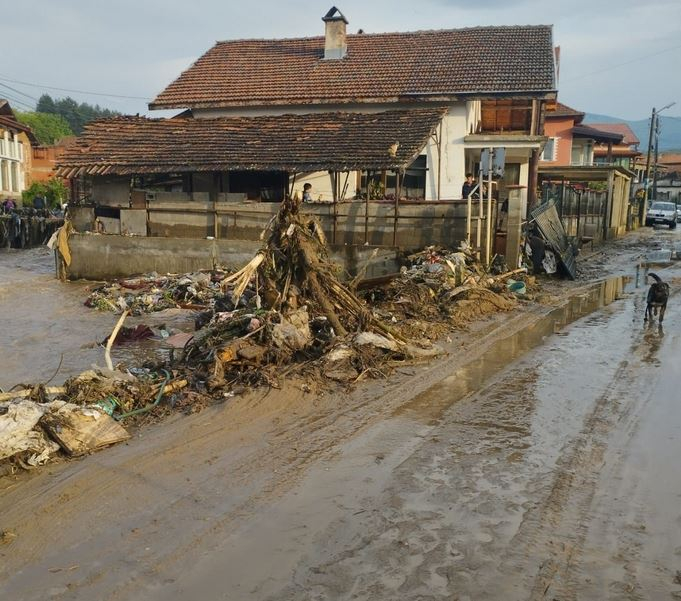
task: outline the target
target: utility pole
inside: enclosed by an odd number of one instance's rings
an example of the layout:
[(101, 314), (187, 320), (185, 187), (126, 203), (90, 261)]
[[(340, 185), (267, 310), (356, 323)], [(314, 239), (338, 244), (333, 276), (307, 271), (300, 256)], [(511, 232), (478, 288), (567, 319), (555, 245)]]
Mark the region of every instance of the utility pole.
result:
[(644, 192), (643, 205), (641, 213), (641, 222), (643, 223), (647, 206), (650, 169), (650, 168), (653, 134), (654, 131), (657, 113), (654, 107), (652, 111), (647, 152), (647, 156), (645, 173), (644, 184)]
[(653, 170), (652, 187), (652, 198), (657, 201), (657, 182), (658, 168), (657, 170), (658, 162), (659, 136), (660, 131), (659, 116), (660, 115), (656, 115), (655, 133), (654, 156)]
[[(677, 103), (671, 102), (659, 110), (653, 108), (651, 118), (647, 154), (644, 188), (643, 204), (640, 210), (640, 224), (644, 223), (647, 210), (647, 203), (649, 196), (648, 192), (649, 188), (650, 173), (653, 136), (653, 132), (656, 131), (659, 138), (659, 114)], [(658, 140), (656, 136), (655, 165), (653, 170), (656, 178), (657, 160), (657, 144)], [(657, 193), (655, 188), (652, 195)], [(656, 181), (654, 179), (654, 185), (656, 189)]]

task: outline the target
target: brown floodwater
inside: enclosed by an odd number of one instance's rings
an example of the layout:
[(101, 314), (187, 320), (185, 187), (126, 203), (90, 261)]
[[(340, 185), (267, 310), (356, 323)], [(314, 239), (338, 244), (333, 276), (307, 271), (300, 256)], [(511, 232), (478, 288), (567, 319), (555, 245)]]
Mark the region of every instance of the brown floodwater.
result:
[[(83, 306), (93, 282), (61, 282), (55, 278), (53, 253), (45, 247), (0, 251), (0, 312), (2, 319), (0, 330), (0, 388), (6, 390), (19, 383), (35, 383), (44, 382), (55, 374), (52, 384), (59, 385), (66, 379), (87, 369), (93, 364), (105, 365), (103, 348), (100, 344), (110, 333), (118, 319), (117, 315), (97, 311)], [(152, 359), (161, 351), (159, 341), (113, 348), (112, 357), (114, 363), (123, 362), (130, 366), (136, 366), (147, 360)], [(172, 310), (147, 316), (128, 318), (126, 325), (146, 323), (152, 326), (165, 323), (170, 327), (191, 331), (193, 321), (189, 312)]]

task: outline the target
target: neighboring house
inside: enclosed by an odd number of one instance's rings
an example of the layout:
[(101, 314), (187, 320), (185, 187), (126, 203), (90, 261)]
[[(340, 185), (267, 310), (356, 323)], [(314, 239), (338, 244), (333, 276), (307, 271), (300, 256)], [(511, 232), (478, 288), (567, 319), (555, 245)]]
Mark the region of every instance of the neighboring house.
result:
[[(528, 185), (544, 140), (540, 132), (545, 103), (556, 98), (552, 33), (551, 26), (478, 27), (452, 30), (347, 35), (347, 19), (334, 7), (324, 16), (325, 35), (310, 38), (220, 41), (157, 96), (150, 109), (183, 109), (175, 120), (117, 119), (90, 124), (74, 149), (62, 158), (60, 173), (93, 175), (93, 195), (104, 181), (123, 190), (131, 183), (184, 194), (206, 193), (210, 199), (281, 200), (286, 193), (300, 193), (303, 182), (312, 181), (314, 198), (331, 201), (365, 196), (419, 200), (460, 199), (466, 172), (476, 170), (483, 147), (505, 147), (507, 172), (503, 185)], [(154, 151), (142, 157), (120, 137), (117, 122), (129, 140), (149, 136), (158, 141)], [(271, 153), (268, 142), (284, 126), (288, 142)], [(209, 150), (201, 144), (222, 131), (228, 139)], [(108, 147), (106, 138), (120, 140), (120, 145)], [(384, 145), (377, 150), (372, 138)]]
[(540, 158), (540, 165), (548, 167), (579, 166), (589, 166), (594, 164), (594, 148), (596, 143), (606, 144), (606, 149), (622, 142), (623, 134), (614, 133), (591, 126), (582, 124), (585, 114), (559, 102), (553, 110), (547, 111), (544, 123), (544, 134), (548, 139)]
[(631, 129), (627, 123), (591, 123), (590, 126), (600, 131), (624, 136), (619, 144), (613, 144), (609, 150), (608, 144), (598, 143), (594, 148), (594, 164), (599, 165), (619, 165), (631, 171), (635, 171), (637, 161), (642, 155), (638, 148), (640, 141)]
[(62, 139), (55, 144), (46, 146), (40, 145), (33, 146), (32, 151), (31, 171), (30, 172), (32, 182), (45, 182), (54, 177), (56, 167), (67, 147), (75, 141), (75, 136), (69, 136)]
[(19, 200), (22, 192), (30, 183), (31, 147), (36, 141), (29, 127), (17, 121), (8, 101), (0, 98), (0, 200), (9, 197)]
[(657, 193), (657, 199), (662, 200), (668, 200), (681, 205), (681, 153), (675, 153), (663, 153), (659, 155), (658, 160)]

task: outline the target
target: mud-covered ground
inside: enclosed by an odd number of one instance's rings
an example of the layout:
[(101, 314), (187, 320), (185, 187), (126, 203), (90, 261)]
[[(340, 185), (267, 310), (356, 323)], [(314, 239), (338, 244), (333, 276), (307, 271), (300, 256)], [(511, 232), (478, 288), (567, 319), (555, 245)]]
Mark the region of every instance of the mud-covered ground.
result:
[[(580, 282), (548, 285), (545, 302), (491, 318), (452, 338), (449, 355), (428, 365), (404, 366), (386, 380), (369, 381), (349, 391), (313, 390), (293, 381), (279, 391), (257, 391), (188, 417), (177, 417), (140, 432), (131, 442), (80, 460), (0, 482), (0, 599), (230, 599), (673, 599), (681, 587), (675, 570), (681, 570), (681, 484), (676, 463), (681, 451), (680, 295), (672, 297), (663, 329), (642, 327), (645, 257), (655, 245), (671, 246), (676, 233), (646, 229), (582, 261)], [(590, 288), (588, 280), (608, 274), (631, 276)], [(681, 270), (655, 270), (681, 290)], [(553, 308), (567, 292), (574, 296), (572, 302)], [(0, 306), (13, 293), (0, 291)]]

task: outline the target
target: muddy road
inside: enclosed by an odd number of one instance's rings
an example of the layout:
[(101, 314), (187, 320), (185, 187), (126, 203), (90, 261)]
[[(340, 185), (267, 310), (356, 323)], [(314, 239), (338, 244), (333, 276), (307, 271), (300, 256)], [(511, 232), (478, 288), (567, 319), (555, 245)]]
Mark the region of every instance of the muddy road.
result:
[[(359, 389), (331, 394), (294, 382), (280, 391), (252, 393), (188, 417), (177, 417), (140, 432), (130, 442), (76, 462), (52, 466), (24, 478), (0, 481), (0, 598), (28, 600), (333, 600), (670, 599), (681, 598), (681, 483), (678, 466), (681, 447), (681, 293), (672, 297), (663, 328), (643, 326), (645, 288), (630, 256), (620, 264), (631, 279), (612, 278), (599, 287), (584, 288), (560, 309), (511, 316), (468, 333), (448, 359), (427, 367), (404, 367), (389, 380), (372, 382)], [(657, 271), (681, 291), (681, 268)]]

